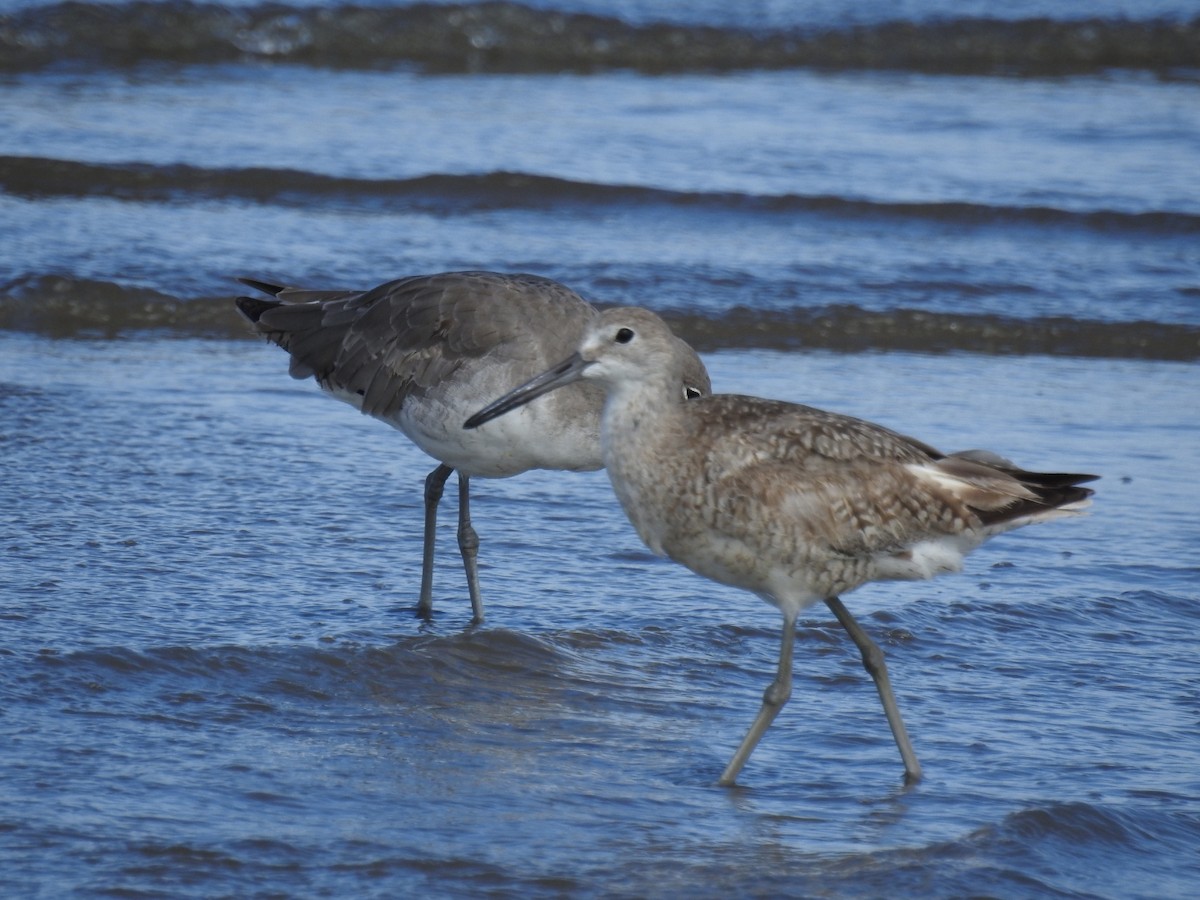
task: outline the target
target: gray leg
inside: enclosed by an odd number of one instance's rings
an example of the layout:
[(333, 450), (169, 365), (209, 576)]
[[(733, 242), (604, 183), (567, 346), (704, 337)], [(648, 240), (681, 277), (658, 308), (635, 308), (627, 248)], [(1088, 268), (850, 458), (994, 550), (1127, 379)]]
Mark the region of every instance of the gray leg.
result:
[(839, 598), (827, 598), (826, 603), (860, 650), (864, 667), (874, 680), (886, 715), (905, 767), (905, 780), (909, 785), (921, 779), (922, 772), (920, 765), (912, 748), (891, 687), (883, 653), (851, 615)]
[(764, 733), (790, 697), (792, 688), (792, 664), (796, 622), (798, 611), (784, 613), (784, 618), (777, 676), (764, 694), (762, 707), (736, 752), (718, 780), (718, 785), (731, 786)]
[(419, 615), (428, 616), (432, 610), (432, 586), (437, 509), (443, 494), (444, 484), (454, 470), (445, 464), (441, 464), (426, 477), (424, 494), (425, 512), (423, 558), (422, 576), (418, 608)]
[(473, 622), (477, 624), (484, 622), (484, 616), (478, 575), (477, 554), (479, 543), (478, 536), (471, 524), (469, 508), (469, 477), (459, 472), (459, 514), (458, 541), (464, 565), (473, 613)]

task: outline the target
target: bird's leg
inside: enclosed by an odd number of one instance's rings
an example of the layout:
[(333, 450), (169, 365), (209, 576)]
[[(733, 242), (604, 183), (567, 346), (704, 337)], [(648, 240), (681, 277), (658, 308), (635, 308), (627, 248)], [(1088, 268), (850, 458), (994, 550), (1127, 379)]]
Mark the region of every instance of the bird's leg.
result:
[(795, 626), (799, 610), (784, 612), (780, 654), (777, 675), (764, 694), (762, 705), (758, 714), (736, 752), (718, 780), (718, 784), (724, 786), (733, 785), (740, 771), (763, 735), (792, 694), (792, 665), (795, 634)]
[(480, 539), (471, 524), (469, 506), (469, 478), (460, 471), (458, 476), (459, 484), (459, 514), (458, 541), (464, 565), (473, 614), (473, 622), (478, 625), (484, 621), (484, 615), (478, 575), (477, 554)]
[(441, 464), (426, 477), (424, 494), (425, 514), (422, 577), (418, 607), (418, 614), (427, 618), (432, 613), (432, 587), (437, 511), (443, 492), (445, 482), (454, 470), (445, 464)]
[(864, 667), (874, 680), (890, 726), (904, 763), (906, 783), (911, 784), (920, 780), (922, 771), (909, 739), (892, 690), (883, 653), (837, 597), (826, 598), (826, 603), (860, 650)]

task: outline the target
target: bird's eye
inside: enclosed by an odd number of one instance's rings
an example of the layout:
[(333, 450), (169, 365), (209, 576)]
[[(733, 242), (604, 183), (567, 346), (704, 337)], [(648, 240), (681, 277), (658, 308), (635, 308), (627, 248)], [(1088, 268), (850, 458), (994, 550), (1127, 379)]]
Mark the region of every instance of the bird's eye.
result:
[(684, 385), (684, 396), (685, 400), (689, 400), (698, 398), (702, 396), (702, 392), (700, 389), (690, 386)]
[(615, 341), (618, 343), (625, 344), (630, 342), (635, 337), (633, 330), (624, 326), (623, 328), (619, 329), (615, 336)]

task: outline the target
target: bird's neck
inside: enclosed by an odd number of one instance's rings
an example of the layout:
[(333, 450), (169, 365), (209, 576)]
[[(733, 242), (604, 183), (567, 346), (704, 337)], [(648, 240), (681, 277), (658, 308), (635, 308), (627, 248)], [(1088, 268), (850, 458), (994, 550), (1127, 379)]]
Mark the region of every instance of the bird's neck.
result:
[(640, 383), (633, 389), (610, 390), (605, 405), (601, 431), (603, 456), (608, 475), (619, 501), (645, 543), (656, 553), (663, 554), (664, 521), (660, 520), (659, 511), (671, 505), (661, 501), (663, 493), (669, 493), (670, 485), (664, 484), (661, 470), (655, 467), (654, 462), (675, 455), (681, 437), (684, 400), (679, 383), (665, 383), (656, 386)]
[(602, 419), (602, 438), (606, 446), (606, 456), (609, 452), (608, 445), (627, 449), (632, 445), (644, 446), (662, 439), (671, 430), (671, 426), (681, 413), (684, 401), (679, 383), (665, 378), (660, 379), (618, 384), (608, 388)]

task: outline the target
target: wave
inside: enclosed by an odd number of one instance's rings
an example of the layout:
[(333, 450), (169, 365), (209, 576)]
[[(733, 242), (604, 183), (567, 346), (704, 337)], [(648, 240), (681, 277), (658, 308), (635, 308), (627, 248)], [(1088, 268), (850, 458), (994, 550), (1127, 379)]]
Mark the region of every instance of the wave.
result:
[(195, 646), (164, 646), (141, 649), (119, 646), (101, 647), (64, 652), (42, 649), (31, 657), (22, 688), (26, 694), (69, 698), (87, 694), (79, 685), (90, 685), (92, 691), (119, 691), (149, 681), (168, 687), (171, 680), (180, 683), (179, 692), (164, 695), (185, 710), (203, 694), (216, 690), (230, 701), (231, 712), (245, 713), (262, 712), (295, 699), (323, 701), (350, 693), (374, 693), (378, 684), (405, 685), (434, 678), (445, 684), (479, 685), (480, 679), (499, 682), (520, 673), (535, 676), (562, 672), (573, 664), (574, 654), (568, 644), (554, 638), (528, 635), (507, 629), (490, 629), (442, 636), (426, 635), (404, 638), (391, 645), (365, 645), (347, 640), (322, 648), (300, 645), (249, 646), (241, 645)]
[(1157, 71), (1194, 70), (1200, 57), (1200, 17), (1187, 21), (958, 19), (926, 22), (898, 21), (838, 28), (748, 29), (665, 23), (632, 24), (613, 17), (539, 9), (508, 2), (390, 7), (345, 6), (322, 8), (276, 4), (231, 8), (214, 4), (141, 1), (116, 5), (75, 1), (24, 10), (0, 17), (0, 70), (23, 71), (63, 62), (103, 66), (128, 66), (151, 62), (206, 64), (252, 59), (344, 68), (414, 67), (431, 72), (585, 72), (619, 69), (656, 73), (774, 68), (884, 69), (957, 74), (1068, 74), (1127, 68)]
[(714, 318), (687, 314), (665, 315), (674, 328), (702, 353), (723, 348), (796, 350), (819, 349), (841, 352), (900, 351), (933, 353), (970, 352), (993, 355), (1035, 355), (1187, 361), (1200, 359), (1200, 327), (1147, 321), (1113, 322), (1057, 317), (1017, 318), (986, 314), (935, 313), (917, 309), (867, 310), (852, 304), (767, 312), (738, 307)]
[[(936, 894), (940, 896), (1083, 897), (1113, 896), (1103, 888), (1141, 876), (1144, 884), (1160, 884), (1163, 854), (1175, 854), (1180, 859), (1192, 859), (1197, 841), (1195, 815), (1170, 808), (1168, 804), (1146, 805), (1093, 804), (1079, 801), (1048, 801), (1013, 812), (956, 840), (880, 852), (867, 852), (832, 857), (819, 863), (823, 875), (840, 883), (887, 884), (889, 896), (929, 896), (933, 866), (940, 865)], [(1182, 882), (1188, 877), (1181, 871), (1172, 875)]]
[(136, 649), (116, 645), (61, 653), (43, 649), (34, 654), (38, 667), (73, 678), (133, 678), (143, 675), (180, 675), (204, 679), (239, 676), (252, 672), (270, 672), (275, 679), (272, 683), (281, 693), (292, 693), (296, 679), (280, 678), (281, 671), (303, 673), (313, 685), (362, 672), (379, 678), (381, 671), (396, 674), (424, 672), (431, 666), (459, 665), (465, 669), (541, 671), (565, 664), (573, 653), (569, 647), (574, 638), (569, 632), (559, 636), (541, 637), (502, 628), (409, 637), (390, 645), (365, 645), (349, 640), (321, 648), (302, 645), (249, 646), (232, 644), (212, 646), (174, 645)]
[(735, 213), (817, 213), (861, 218), (884, 216), (915, 218), (957, 224), (1009, 224), (1177, 234), (1200, 234), (1200, 215), (1165, 211), (1130, 212), (1117, 210), (1076, 211), (1044, 206), (998, 206), (960, 202), (881, 202), (825, 195), (759, 195), (731, 192), (694, 192), (628, 185), (609, 185), (515, 172), (497, 172), (463, 175), (435, 174), (403, 179), (369, 179), (335, 176), (297, 170), (259, 167), (210, 169), (185, 164), (91, 163), (38, 157), (0, 156), (0, 191), (31, 199), (54, 197), (107, 197), (126, 201), (162, 203), (213, 200), (237, 200), (293, 206), (317, 204), (381, 210), (450, 214), (484, 210), (598, 207), (672, 206)]
[[(838, 352), (888, 351), (931, 352), (968, 352), (997, 355), (1047, 355), (1175, 361), (1200, 360), (1200, 326), (1143, 321), (1125, 322), (1083, 320), (1063, 317), (1014, 318), (987, 314), (938, 313), (915, 309), (869, 310), (851, 304), (766, 311), (738, 307), (716, 314), (660, 310), (678, 332), (702, 352), (720, 349), (830, 350)], [(250, 337), (250, 330), (233, 309), (232, 295), (180, 298), (148, 288), (44, 273), (25, 275), (0, 286), (0, 329), (59, 337), (114, 337), (135, 332), (156, 331), (172, 335), (225, 338)]]
[[(492, 684), (501, 695), (522, 683), (531, 691), (590, 689), (598, 676), (588, 656), (613, 645), (624, 651), (643, 640), (635, 633), (586, 629), (530, 634), (503, 627), (444, 633), (423, 633), (380, 644), (374, 635), (346, 636), (320, 646), (285, 643), (264, 644), (164, 645), (139, 648), (115, 645), (67, 650), (45, 649), (10, 654), (21, 675), (0, 687), (0, 701), (65, 704), (75, 713), (98, 716), (123, 715), (135, 707), (142, 716), (147, 687), (169, 706), (150, 715), (180, 723), (196, 723), (202, 718), (236, 719), (265, 715), (296, 703), (320, 705), (365, 697), (385, 704), (397, 701), (421, 706), (418, 696), (437, 695), (437, 704), (456, 692), (476, 700)], [(88, 701), (99, 694), (106, 699), (98, 706)]]

